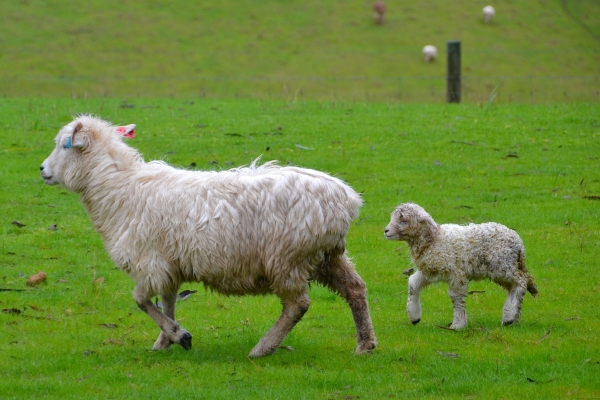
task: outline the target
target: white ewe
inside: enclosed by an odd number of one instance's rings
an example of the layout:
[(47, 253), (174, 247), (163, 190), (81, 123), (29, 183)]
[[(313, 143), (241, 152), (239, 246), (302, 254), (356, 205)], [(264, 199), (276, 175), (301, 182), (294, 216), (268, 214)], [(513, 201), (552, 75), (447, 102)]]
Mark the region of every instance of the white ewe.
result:
[(484, 16), (484, 20), (485, 24), (488, 24), (495, 15), (495, 9), (490, 5), (486, 6), (485, 6), (482, 11)]
[(519, 320), (523, 297), (527, 290), (535, 297), (538, 293), (537, 288), (525, 265), (525, 250), (522, 240), (516, 232), (498, 223), (470, 224), (466, 226), (451, 224), (438, 225), (422, 207), (412, 203), (404, 203), (397, 207), (391, 216), (391, 221), (385, 229), (386, 239), (406, 241), (409, 247), (412, 260), (418, 271), (409, 278), (409, 293), (407, 309), (411, 323), (417, 324), (421, 318), (420, 291), (431, 283), (442, 281), (449, 284), (448, 293), (454, 305), (454, 317), (450, 329), (461, 329), (467, 326), (467, 316), (465, 306), (468, 281), (474, 280), (490, 279), (508, 291), (508, 297), (503, 308), (502, 324), (509, 325)]
[[(254, 357), (272, 354), (309, 308), (309, 282), (316, 281), (338, 293), (349, 303), (357, 330), (357, 354), (375, 349), (376, 343), (366, 297), (366, 286), (355, 270), (345, 251), (347, 233), (352, 219), (357, 217), (362, 201), (359, 195), (340, 180), (321, 172), (293, 167), (280, 167), (270, 163), (220, 172), (201, 172), (176, 169), (160, 161), (145, 163), (139, 153), (122, 142), (122, 130), (94, 117), (81, 116), (61, 129), (55, 139), (56, 148), (41, 166), (41, 176), (48, 185), (59, 184), (81, 195), (81, 199), (114, 262), (136, 282), (133, 296), (138, 306), (154, 320), (162, 331), (152, 348), (161, 349), (175, 343), (191, 349), (192, 336), (175, 321), (175, 302), (178, 288), (185, 281), (202, 282), (206, 287), (226, 295), (261, 295), (273, 293), (280, 297), (283, 309), (281, 316), (249, 354)], [(164, 315), (150, 300), (154, 295), (162, 295)]]
[(437, 57), (438, 56), (437, 49), (435, 46), (431, 45), (425, 45), (423, 49), (423, 53), (425, 61), (425, 62), (429, 62), (434, 61)]

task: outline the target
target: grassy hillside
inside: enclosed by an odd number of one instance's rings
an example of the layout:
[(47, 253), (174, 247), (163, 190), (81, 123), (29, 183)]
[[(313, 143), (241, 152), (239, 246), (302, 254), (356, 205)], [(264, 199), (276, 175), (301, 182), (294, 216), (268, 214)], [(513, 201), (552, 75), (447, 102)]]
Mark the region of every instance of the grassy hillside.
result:
[[(599, 299), (600, 193), (600, 106), (588, 104), (552, 105), (441, 105), (202, 99), (193, 101), (140, 99), (126, 104), (111, 99), (0, 99), (0, 320), (0, 395), (3, 399), (126, 398), (171, 399), (191, 398), (316, 399), (428, 398), (453, 399), (543, 398), (547, 399), (600, 397), (600, 320)], [(284, 342), (275, 355), (251, 361), (246, 355), (281, 312), (275, 296), (252, 298), (226, 297), (204, 291), (200, 284), (188, 284), (183, 287), (200, 291), (178, 306), (178, 321), (194, 335), (194, 348), (188, 352), (177, 346), (161, 352), (149, 351), (159, 331), (153, 322), (135, 306), (131, 296), (133, 281), (112, 264), (76, 195), (58, 187), (45, 186), (39, 175), (39, 165), (53, 149), (55, 132), (79, 112), (92, 112), (120, 124), (137, 123), (137, 137), (128, 141), (149, 159), (162, 159), (180, 167), (215, 170), (247, 164), (262, 154), (264, 162), (275, 159), (336, 174), (363, 194), (365, 204), (348, 235), (348, 249), (369, 290), (371, 312), (379, 343), (378, 349), (366, 357), (352, 356), (356, 340), (349, 309), (340, 298), (312, 284), (310, 310)], [(416, 326), (410, 325), (405, 310), (407, 287), (402, 271), (410, 265), (405, 244), (384, 240), (383, 230), (395, 205), (410, 200), (423, 205), (439, 223), (499, 221), (520, 233), (527, 249), (528, 268), (539, 284), (540, 298), (525, 297), (521, 323), (507, 328), (500, 325), (504, 292), (491, 282), (471, 282), (467, 305), (470, 326), (460, 333), (443, 329), (453, 315), (445, 284), (433, 285), (423, 292), (423, 320)], [(40, 270), (49, 274), (46, 284), (33, 288), (24, 285), (28, 276)]]
[[(404, 2), (389, 0), (385, 24), (379, 27), (372, 22), (371, 1), (350, 2), (339, 0), (294, 2), (277, 0), (228, 2), (112, 0), (87, 2), (85, 7), (73, 0), (23, 0), (0, 3), (0, 95), (12, 97), (45, 96), (106, 97), (242, 97), (341, 100), (445, 101), (446, 41), (456, 39), (462, 40), (463, 60), (463, 101), (487, 102), (496, 87), (497, 102), (600, 101), (600, 3), (590, 0), (500, 0), (494, 4), (498, 14), (490, 25), (484, 25), (481, 14), (483, 4), (469, 0)], [(420, 49), (426, 44), (436, 45), (440, 52), (440, 59), (431, 65), (423, 62)]]

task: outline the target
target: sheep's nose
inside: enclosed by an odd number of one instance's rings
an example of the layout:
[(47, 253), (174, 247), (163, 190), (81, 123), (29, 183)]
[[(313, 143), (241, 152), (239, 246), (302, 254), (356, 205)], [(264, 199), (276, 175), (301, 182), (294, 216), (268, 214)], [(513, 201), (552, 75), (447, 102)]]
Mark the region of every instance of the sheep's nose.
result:
[(40, 171), (41, 171), (45, 168), (43, 166), (40, 166)]
[(385, 229), (384, 232), (384, 233), (388, 233), (389, 229)]

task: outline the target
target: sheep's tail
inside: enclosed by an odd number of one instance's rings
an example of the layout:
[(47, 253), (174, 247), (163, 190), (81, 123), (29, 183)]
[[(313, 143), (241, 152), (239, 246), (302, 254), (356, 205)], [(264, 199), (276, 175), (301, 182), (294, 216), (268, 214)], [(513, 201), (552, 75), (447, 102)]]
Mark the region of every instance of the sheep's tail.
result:
[(539, 293), (537, 287), (536, 283), (534, 282), (534, 278), (530, 275), (526, 267), (525, 256), (524, 248), (519, 252), (518, 261), (518, 269), (525, 273), (527, 281), (527, 291), (533, 296), (537, 298)]

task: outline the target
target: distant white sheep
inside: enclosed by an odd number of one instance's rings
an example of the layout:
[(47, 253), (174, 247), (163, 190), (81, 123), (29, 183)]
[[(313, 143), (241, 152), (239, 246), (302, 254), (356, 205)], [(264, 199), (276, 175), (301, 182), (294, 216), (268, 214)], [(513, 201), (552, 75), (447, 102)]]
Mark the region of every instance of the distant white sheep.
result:
[(391, 216), (391, 220), (384, 232), (387, 239), (406, 241), (409, 247), (412, 260), (418, 271), (409, 278), (407, 311), (411, 322), (416, 325), (421, 319), (420, 291), (427, 285), (441, 281), (449, 284), (448, 293), (454, 305), (454, 317), (450, 329), (461, 329), (467, 327), (467, 315), (465, 305), (468, 281), (473, 280), (490, 279), (505, 289), (509, 294), (503, 308), (502, 324), (507, 325), (519, 321), (523, 297), (527, 290), (535, 297), (538, 292), (532, 276), (528, 273), (525, 262), (525, 250), (522, 240), (516, 232), (498, 223), (470, 224), (466, 226), (451, 224), (438, 225), (422, 207), (412, 203), (404, 203), (397, 207)]
[(425, 45), (423, 49), (423, 53), (425, 62), (431, 62), (437, 59), (438, 54), (437, 49), (435, 46), (431, 45)]
[(495, 15), (495, 9), (490, 5), (486, 6), (485, 6), (482, 11), (483, 12), (484, 20), (485, 24), (488, 24)]
[[(309, 308), (309, 282), (315, 281), (338, 293), (349, 303), (357, 330), (357, 354), (375, 349), (376, 341), (368, 308), (365, 285), (346, 254), (346, 236), (352, 219), (357, 217), (363, 200), (356, 192), (340, 180), (322, 172), (294, 167), (280, 167), (272, 163), (220, 172), (188, 171), (174, 168), (160, 161), (145, 163), (138, 152), (122, 142), (123, 128), (89, 116), (81, 116), (61, 129), (55, 140), (57, 146), (41, 167), (41, 176), (48, 185), (59, 184), (81, 195), (81, 200), (113, 261), (135, 281), (134, 299), (139, 307), (153, 319), (162, 331), (152, 349), (164, 349), (174, 342), (191, 349), (192, 335), (175, 321), (175, 303), (178, 289), (184, 281), (202, 282), (206, 287), (226, 295), (262, 295), (273, 293), (280, 297), (283, 309), (281, 316), (249, 354), (254, 357), (272, 354)], [(150, 300), (157, 295), (162, 295), (163, 313)]]

